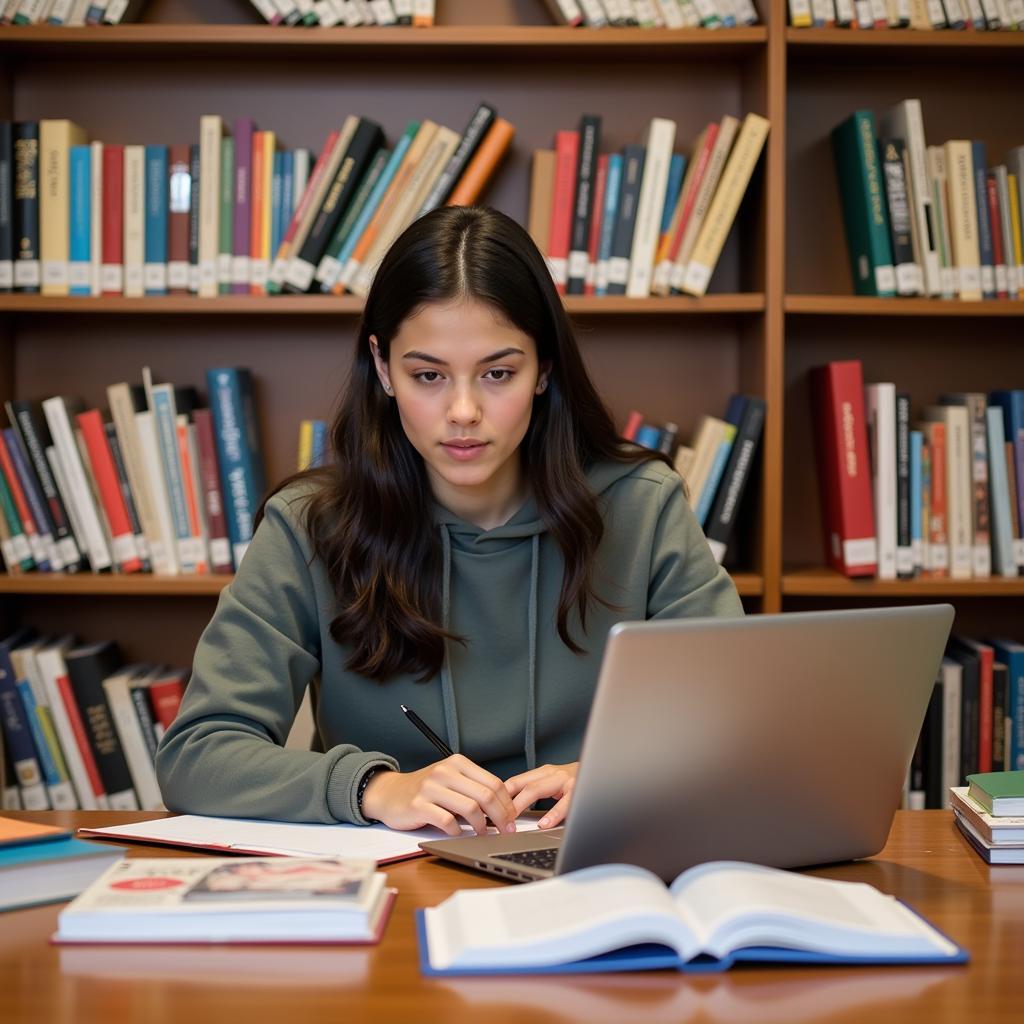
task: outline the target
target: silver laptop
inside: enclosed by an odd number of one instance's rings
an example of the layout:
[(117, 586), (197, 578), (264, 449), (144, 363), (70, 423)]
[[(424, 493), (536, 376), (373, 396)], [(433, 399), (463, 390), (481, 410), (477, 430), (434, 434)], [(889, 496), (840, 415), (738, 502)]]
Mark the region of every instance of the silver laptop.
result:
[(430, 854), (513, 880), (534, 880), (602, 863), (621, 862), (644, 866), (668, 882), (689, 865), (728, 858), (781, 867), (807, 866), (873, 855), (884, 846), (937, 675), (954, 614), (950, 604), (921, 606), (751, 616), (740, 619), (699, 619), (619, 623), (610, 631), (584, 741), (571, 811), (564, 828), (543, 832), (468, 837), (420, 843)]

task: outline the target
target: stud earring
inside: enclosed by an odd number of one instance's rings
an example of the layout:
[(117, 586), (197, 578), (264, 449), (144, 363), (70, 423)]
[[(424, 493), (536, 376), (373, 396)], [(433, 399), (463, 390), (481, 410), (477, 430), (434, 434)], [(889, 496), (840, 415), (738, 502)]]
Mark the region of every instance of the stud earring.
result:
[(383, 389), (388, 396), (393, 395), (392, 387), (388, 384), (382, 384)]

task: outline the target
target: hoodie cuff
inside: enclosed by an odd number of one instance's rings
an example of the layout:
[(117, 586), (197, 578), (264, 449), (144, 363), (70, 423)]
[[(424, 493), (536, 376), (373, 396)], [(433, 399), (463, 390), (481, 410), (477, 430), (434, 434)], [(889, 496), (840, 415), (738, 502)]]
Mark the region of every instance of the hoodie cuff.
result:
[(362, 815), (357, 803), (357, 796), (359, 785), (363, 777), (372, 769), (382, 767), (395, 771), (399, 770), (398, 762), (390, 756), (377, 752), (361, 752), (348, 754), (338, 759), (332, 769), (327, 782), (327, 806), (332, 816), (338, 821), (360, 825), (368, 825), (369, 821)]

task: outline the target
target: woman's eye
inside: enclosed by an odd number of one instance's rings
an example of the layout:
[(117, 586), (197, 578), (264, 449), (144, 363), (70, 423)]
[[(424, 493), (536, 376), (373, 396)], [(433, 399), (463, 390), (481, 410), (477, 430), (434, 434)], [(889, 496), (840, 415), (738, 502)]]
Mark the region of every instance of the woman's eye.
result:
[(431, 371), (427, 370), (416, 374), (414, 378), (423, 383), (433, 383), (440, 378), (440, 374), (436, 371)]
[(488, 378), (494, 382), (504, 382), (510, 380), (513, 375), (513, 371), (506, 369), (491, 369), (487, 374)]

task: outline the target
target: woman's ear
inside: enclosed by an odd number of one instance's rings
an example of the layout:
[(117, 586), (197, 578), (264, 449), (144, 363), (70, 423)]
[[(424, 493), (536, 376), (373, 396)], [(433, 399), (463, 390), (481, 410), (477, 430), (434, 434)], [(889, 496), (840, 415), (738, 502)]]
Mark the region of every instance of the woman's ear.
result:
[(540, 364), (540, 372), (538, 378), (538, 382), (535, 391), (537, 395), (543, 394), (547, 388), (552, 367), (552, 360), (546, 360)]
[(369, 343), (378, 378), (385, 393), (391, 397), (394, 393), (387, 364), (382, 358), (380, 354), (376, 337), (370, 334)]

